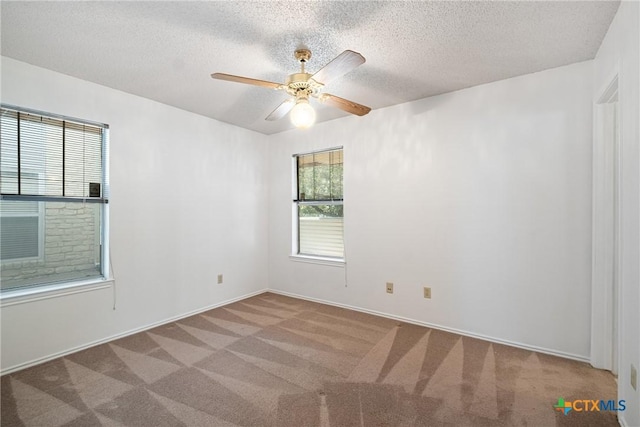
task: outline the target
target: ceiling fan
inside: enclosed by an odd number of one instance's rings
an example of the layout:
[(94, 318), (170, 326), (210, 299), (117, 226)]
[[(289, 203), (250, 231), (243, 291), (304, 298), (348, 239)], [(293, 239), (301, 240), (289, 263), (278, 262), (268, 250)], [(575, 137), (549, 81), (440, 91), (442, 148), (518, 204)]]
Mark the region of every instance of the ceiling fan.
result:
[(325, 104), (335, 107), (352, 114), (363, 116), (370, 112), (370, 108), (360, 104), (323, 92), (324, 86), (332, 80), (349, 72), (365, 62), (365, 58), (359, 53), (349, 50), (344, 51), (313, 75), (305, 71), (305, 64), (311, 57), (311, 51), (307, 49), (299, 49), (294, 52), (295, 58), (300, 62), (301, 72), (290, 74), (284, 84), (221, 73), (212, 73), (211, 78), (253, 85), (272, 89), (285, 91), (290, 97), (273, 110), (265, 119), (269, 121), (279, 120), (291, 110), (291, 120), (296, 127), (305, 128), (311, 126), (315, 121), (315, 111), (309, 103), (309, 98), (313, 97)]

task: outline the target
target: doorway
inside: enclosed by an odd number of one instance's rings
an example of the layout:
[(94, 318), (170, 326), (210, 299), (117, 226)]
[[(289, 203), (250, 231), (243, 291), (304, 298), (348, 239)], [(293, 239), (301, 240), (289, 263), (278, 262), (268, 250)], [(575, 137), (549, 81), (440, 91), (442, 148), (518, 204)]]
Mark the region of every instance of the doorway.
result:
[(610, 370), (615, 376), (618, 372), (619, 322), (620, 222), (619, 218), (620, 206), (620, 142), (619, 131), (620, 125), (618, 79), (616, 75), (604, 90), (594, 106), (593, 192), (592, 257), (592, 303), (591, 364), (595, 367)]

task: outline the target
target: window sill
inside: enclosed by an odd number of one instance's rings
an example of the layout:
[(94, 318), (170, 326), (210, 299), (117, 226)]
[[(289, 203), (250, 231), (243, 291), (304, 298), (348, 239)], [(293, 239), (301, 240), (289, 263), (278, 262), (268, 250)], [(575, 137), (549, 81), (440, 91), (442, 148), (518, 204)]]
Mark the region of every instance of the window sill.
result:
[(293, 261), (313, 264), (344, 268), (346, 263), (344, 259), (334, 258), (329, 258), (316, 256), (300, 255), (289, 255), (290, 259)]
[(0, 293), (0, 307), (2, 307), (31, 302), (86, 292), (108, 288), (113, 286), (115, 282), (114, 279), (107, 279), (96, 278), (81, 281), (49, 285), (23, 289), (9, 290)]

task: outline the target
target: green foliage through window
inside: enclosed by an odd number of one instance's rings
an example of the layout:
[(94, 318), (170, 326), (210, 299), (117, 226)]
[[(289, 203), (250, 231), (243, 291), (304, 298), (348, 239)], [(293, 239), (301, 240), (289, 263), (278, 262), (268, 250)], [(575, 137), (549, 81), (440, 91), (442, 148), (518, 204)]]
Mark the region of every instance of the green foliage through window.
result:
[(335, 150), (302, 155), (297, 157), (298, 181), (298, 200), (341, 200), (343, 197), (343, 159), (342, 150)]
[(314, 204), (312, 205), (299, 205), (299, 217), (343, 217), (343, 205), (329, 205), (325, 204), (319, 205)]

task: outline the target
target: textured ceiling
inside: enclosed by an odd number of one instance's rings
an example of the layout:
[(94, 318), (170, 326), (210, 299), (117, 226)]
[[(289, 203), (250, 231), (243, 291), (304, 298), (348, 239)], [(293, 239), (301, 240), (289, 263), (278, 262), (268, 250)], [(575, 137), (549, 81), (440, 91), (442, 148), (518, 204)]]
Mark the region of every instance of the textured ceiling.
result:
[[(593, 58), (619, 5), (619, 1), (483, 2), (392, 2), (352, 1), (312, 2), (122, 2), (108, 1), (86, 2), (21, 2), (1, 1), (1, 49), (2, 55), (154, 100), (209, 117), (267, 134), (292, 128), (287, 116), (275, 123), (263, 120), (287, 95), (283, 92), (211, 79), (211, 72), (220, 72), (280, 82), (289, 74), (299, 69), (292, 52), (299, 47), (308, 47), (313, 53), (306, 70), (313, 73), (347, 48), (360, 52), (368, 61), (343, 77), (328, 84), (325, 91), (376, 109), (480, 84), (560, 66)], [(318, 111), (318, 122), (348, 115), (334, 108), (314, 104)]]

